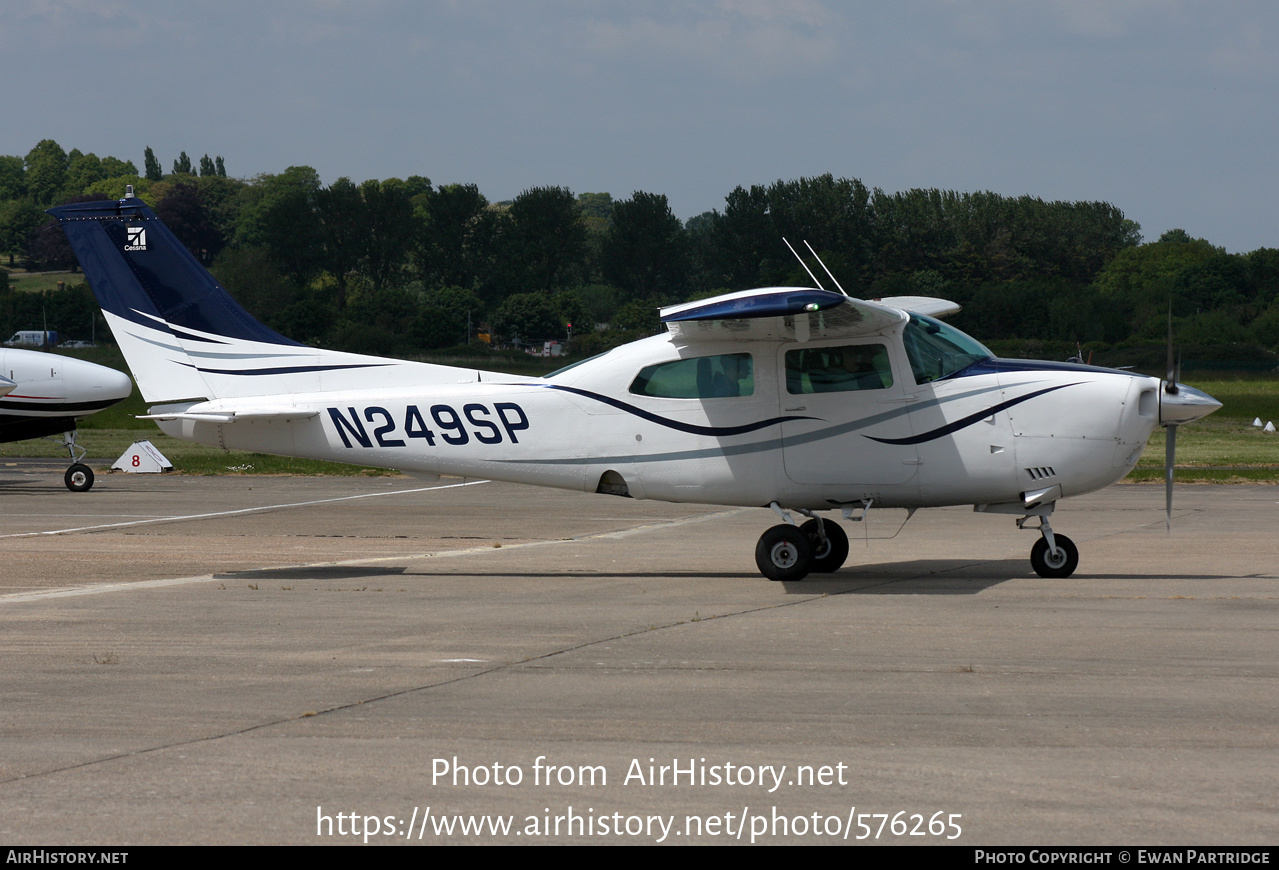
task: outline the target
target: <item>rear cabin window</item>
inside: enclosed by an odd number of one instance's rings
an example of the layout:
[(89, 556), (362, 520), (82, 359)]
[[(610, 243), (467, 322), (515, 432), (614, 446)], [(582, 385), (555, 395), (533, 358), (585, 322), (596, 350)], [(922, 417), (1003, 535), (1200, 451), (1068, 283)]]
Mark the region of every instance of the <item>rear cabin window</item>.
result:
[(752, 357), (748, 352), (677, 360), (648, 366), (641, 370), (630, 386), (629, 391), (633, 394), (655, 397), (701, 399), (751, 396), (754, 389)]
[(787, 391), (792, 394), (804, 394), (883, 389), (893, 386), (893, 377), (886, 346), (879, 344), (817, 348), (806, 348), (788, 351), (785, 356)]

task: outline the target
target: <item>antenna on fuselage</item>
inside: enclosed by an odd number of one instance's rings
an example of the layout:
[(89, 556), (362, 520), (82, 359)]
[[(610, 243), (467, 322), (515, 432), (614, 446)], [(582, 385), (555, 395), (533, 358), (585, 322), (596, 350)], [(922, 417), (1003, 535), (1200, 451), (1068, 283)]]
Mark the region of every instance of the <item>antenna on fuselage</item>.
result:
[(818, 255), (809, 243), (805, 239), (804, 243), (814, 257), (826, 272), (834, 284), (845, 297), (849, 297), (833, 274)]
[(816, 287), (825, 291), (824, 287), (793, 247), (784, 236), (783, 241), (797, 259), (813, 281)]

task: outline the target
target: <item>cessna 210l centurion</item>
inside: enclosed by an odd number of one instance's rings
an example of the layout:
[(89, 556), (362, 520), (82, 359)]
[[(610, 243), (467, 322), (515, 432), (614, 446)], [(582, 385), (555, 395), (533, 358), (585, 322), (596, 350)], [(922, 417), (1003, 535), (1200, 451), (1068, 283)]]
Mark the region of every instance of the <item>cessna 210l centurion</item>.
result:
[[(765, 531), (756, 546), (756, 565), (770, 579), (786, 581), (838, 570), (848, 555), (848, 539), (838, 523), (817, 513), (839, 509), (847, 519), (874, 506), (907, 508), (971, 504), (978, 510), (1039, 519), (1031, 564), (1041, 576), (1068, 577), (1078, 564), (1077, 548), (1048, 523), (1057, 500), (1105, 487), (1129, 473), (1154, 428), (1191, 422), (1221, 406), (1208, 395), (1169, 381), (1083, 365), (998, 359), (974, 339), (934, 318), (958, 309), (945, 300), (917, 297), (864, 301), (821, 289), (768, 287), (660, 309), (668, 332), (620, 347), (540, 379), (322, 350), (303, 346), (261, 325), (239, 306), (131, 190), (123, 200), (74, 204), (54, 208), (158, 425), (174, 437), (231, 448), (679, 502), (770, 507), (786, 521)], [(791, 511), (810, 518), (797, 526)]]
[(65, 485), (74, 492), (88, 491), (94, 484), (94, 471), (81, 461), (86, 451), (75, 442), (77, 420), (118, 403), (132, 394), (132, 382), (128, 375), (106, 367), (69, 357), (37, 351), (0, 348), (0, 423), (0, 443), (60, 435), (71, 456), (72, 464), (64, 475)]

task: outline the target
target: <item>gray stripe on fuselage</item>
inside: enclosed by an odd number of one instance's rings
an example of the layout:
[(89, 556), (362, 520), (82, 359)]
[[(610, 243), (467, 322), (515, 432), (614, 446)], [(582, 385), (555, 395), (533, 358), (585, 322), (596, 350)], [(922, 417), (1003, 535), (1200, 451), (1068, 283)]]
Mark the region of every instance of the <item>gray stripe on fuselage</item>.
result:
[(495, 461), (506, 464), (529, 464), (563, 466), (625, 462), (643, 463), (690, 460), (732, 456), (812, 443), (845, 434), (920, 410), (1002, 389), (999, 385), (973, 390), (898, 408), (855, 421), (830, 427), (802, 435), (774, 438), (764, 441), (721, 447), (704, 448), (657, 454), (561, 459), (504, 459)]

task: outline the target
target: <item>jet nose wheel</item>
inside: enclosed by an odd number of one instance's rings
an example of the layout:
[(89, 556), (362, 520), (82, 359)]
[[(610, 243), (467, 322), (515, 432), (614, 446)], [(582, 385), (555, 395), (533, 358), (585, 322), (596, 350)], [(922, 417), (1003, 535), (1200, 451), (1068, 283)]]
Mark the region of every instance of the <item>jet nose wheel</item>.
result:
[(94, 483), (94, 473), (90, 467), (81, 463), (76, 463), (69, 467), (64, 476), (64, 482), (68, 489), (74, 492), (84, 492), (90, 490)]
[(800, 529), (788, 524), (779, 524), (768, 529), (760, 538), (756, 548), (756, 563), (762, 574), (774, 581), (797, 581), (803, 579), (812, 569), (814, 559), (813, 548), (808, 536)]
[(1030, 556), (1032, 567), (1039, 576), (1047, 578), (1065, 578), (1073, 575), (1078, 563), (1078, 550), (1071, 540), (1066, 536), (1058, 534), (1054, 536), (1057, 547), (1057, 554), (1051, 553), (1048, 541), (1041, 537), (1033, 546)]

